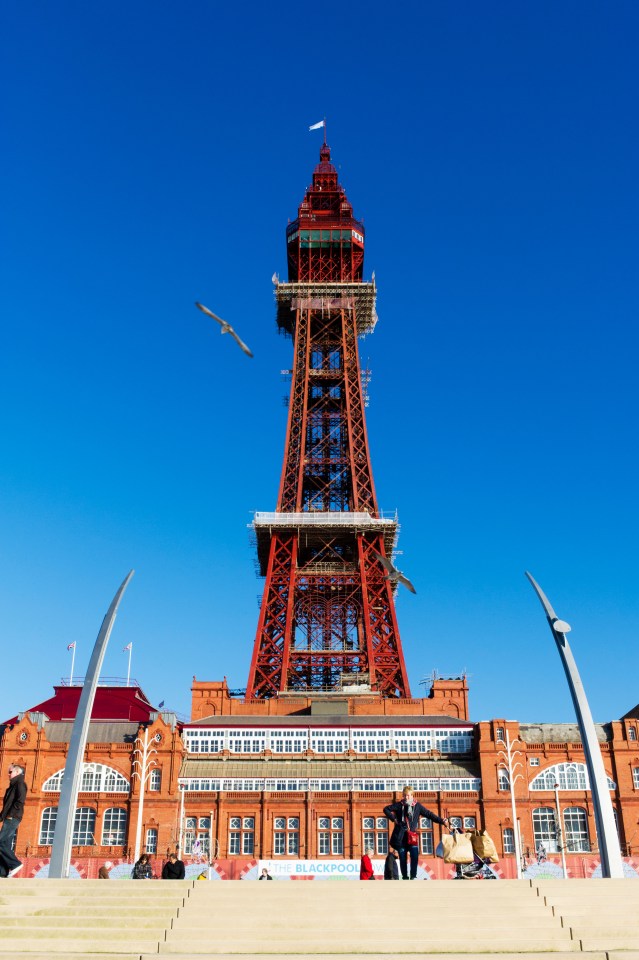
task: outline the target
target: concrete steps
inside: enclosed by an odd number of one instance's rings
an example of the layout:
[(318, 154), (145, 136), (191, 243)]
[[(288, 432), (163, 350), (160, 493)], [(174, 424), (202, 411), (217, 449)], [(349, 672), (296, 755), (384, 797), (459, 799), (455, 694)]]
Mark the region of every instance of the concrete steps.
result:
[(192, 960), (248, 960), (283, 954), (287, 960), (318, 960), (362, 956), (369, 960), (395, 960), (402, 953), (429, 960), (491, 960), (487, 954), (499, 953), (499, 960), (554, 960), (551, 955), (580, 953), (588, 960), (639, 960), (639, 884), (629, 880), (505, 881), (456, 883), (448, 881), (397, 884), (361, 882), (242, 882), (162, 881), (157, 882), (26, 880), (0, 881), (0, 960), (149, 960), (163, 956)]
[(623, 957), (630, 957), (628, 951), (636, 951), (639, 957), (639, 883), (626, 880), (609, 880), (598, 879), (590, 881), (562, 880), (537, 881), (538, 894), (561, 920), (563, 925), (571, 931), (571, 936), (579, 942), (583, 951), (624, 951)]
[(144, 954), (158, 955), (159, 942), (164, 940), (166, 930), (185, 901), (192, 883), (177, 881), (153, 882), (44, 880), (6, 880), (0, 883), (0, 960), (17, 957), (34, 960), (68, 957), (74, 960), (89, 956), (94, 960), (138, 960)]

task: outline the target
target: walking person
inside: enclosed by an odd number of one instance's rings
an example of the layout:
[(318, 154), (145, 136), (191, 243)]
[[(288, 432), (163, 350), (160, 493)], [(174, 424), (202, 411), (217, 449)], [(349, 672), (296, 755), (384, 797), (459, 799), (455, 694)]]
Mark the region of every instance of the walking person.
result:
[(22, 869), (22, 864), (15, 855), (12, 848), (17, 831), (23, 816), (27, 790), (25, 779), (25, 768), (17, 764), (12, 764), (8, 767), (9, 785), (4, 795), (0, 819), (2, 823), (0, 830), (0, 877), (12, 877)]
[(162, 871), (162, 879), (177, 880), (181, 880), (185, 879), (185, 864), (177, 857), (176, 853), (171, 853), (168, 860), (164, 865)]
[(375, 853), (372, 847), (367, 847), (362, 856), (360, 866), (360, 880), (375, 880), (374, 871), (370, 857)]
[(269, 873), (267, 869), (268, 868), (262, 868), (262, 870), (258, 880), (273, 880), (273, 878)]
[(114, 864), (110, 861), (106, 861), (99, 869), (98, 874), (98, 879), (110, 879), (110, 871)]
[(398, 851), (399, 856), (402, 879), (409, 879), (408, 872), (408, 859), (410, 856), (410, 879), (416, 879), (419, 853), (419, 836), (418, 832), (419, 820), (423, 817), (443, 825), (448, 825), (448, 818), (441, 818), (427, 809), (413, 798), (413, 787), (405, 786), (403, 790), (403, 800), (387, 805), (384, 809), (384, 813), (390, 821), (395, 824), (390, 840), (390, 845)]
[(399, 880), (398, 857), (399, 855), (397, 849), (391, 848), (385, 859), (384, 872), (384, 880)]

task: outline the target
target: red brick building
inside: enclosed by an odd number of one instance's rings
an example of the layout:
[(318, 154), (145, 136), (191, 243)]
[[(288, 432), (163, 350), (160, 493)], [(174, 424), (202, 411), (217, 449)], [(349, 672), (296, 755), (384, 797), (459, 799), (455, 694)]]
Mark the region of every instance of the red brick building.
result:
[[(116, 863), (114, 876), (128, 872), (136, 841), (140, 788), (135, 766), (145, 729), (152, 749), (140, 828), (141, 848), (151, 852), (158, 870), (168, 851), (181, 848), (190, 873), (199, 872), (210, 851), (219, 877), (250, 876), (258, 859), (358, 860), (365, 846), (372, 845), (380, 858), (388, 849), (388, 827), (382, 809), (409, 783), (427, 809), (456, 819), (460, 826), (488, 828), (503, 858), (495, 869), (503, 876), (515, 876), (511, 798), (504, 758), (504, 737), (508, 731), (517, 778), (515, 785), (516, 809), (528, 873), (561, 871), (556, 826), (558, 798), (568, 870), (575, 877), (597, 871), (596, 832), (581, 743), (576, 724), (526, 724), (498, 719), (476, 723), (468, 719), (468, 687), (463, 679), (435, 680), (428, 698), (391, 700), (366, 690), (348, 695), (285, 695), (260, 702), (230, 696), (226, 682), (193, 681), (191, 722), (185, 724), (151, 706), (140, 687), (99, 686), (85, 756), (85, 769), (79, 797), (72, 865), (81, 876), (94, 876), (105, 859)], [(60, 686), (50, 698), (1, 726), (0, 776), (14, 761), (25, 766), (29, 795), (17, 842), (17, 855), (27, 861), (27, 876), (46, 870), (64, 763), (81, 688)], [(617, 721), (597, 726), (617, 817), (621, 845), (630, 871), (639, 869), (639, 720), (636, 708)], [(441, 829), (424, 820), (420, 826), (420, 875), (447, 876), (451, 870), (432, 856)], [(542, 842), (549, 860), (538, 867), (535, 850)]]

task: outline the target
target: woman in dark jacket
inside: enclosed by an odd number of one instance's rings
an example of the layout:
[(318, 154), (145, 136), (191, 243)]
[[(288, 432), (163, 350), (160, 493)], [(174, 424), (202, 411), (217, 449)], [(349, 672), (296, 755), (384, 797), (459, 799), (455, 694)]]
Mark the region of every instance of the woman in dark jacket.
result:
[(412, 833), (418, 838), (419, 818), (424, 817), (443, 825), (448, 825), (448, 818), (441, 818), (414, 800), (412, 788), (406, 785), (403, 790), (403, 800), (389, 805), (384, 808), (384, 813), (390, 821), (395, 824), (390, 840), (390, 846), (398, 851), (399, 855), (402, 879), (408, 879), (407, 859), (410, 852), (410, 879), (416, 879), (419, 852), (418, 839), (411, 843), (414, 838), (408, 835)]
[(153, 879), (153, 874), (152, 868), (148, 854), (143, 854), (134, 865), (132, 873), (132, 879)]

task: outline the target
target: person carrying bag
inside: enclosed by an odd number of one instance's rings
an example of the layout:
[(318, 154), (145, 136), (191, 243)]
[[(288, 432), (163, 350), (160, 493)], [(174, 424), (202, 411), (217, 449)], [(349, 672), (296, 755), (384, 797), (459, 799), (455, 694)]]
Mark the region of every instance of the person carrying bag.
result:
[(421, 804), (413, 799), (413, 787), (405, 786), (403, 790), (403, 799), (384, 808), (384, 813), (389, 820), (395, 824), (390, 840), (390, 846), (398, 851), (399, 856), (402, 879), (409, 879), (408, 872), (408, 859), (410, 855), (410, 879), (416, 879), (419, 851), (419, 835), (418, 830), (420, 817), (424, 817), (442, 825), (448, 825), (448, 818), (442, 818), (428, 810)]

